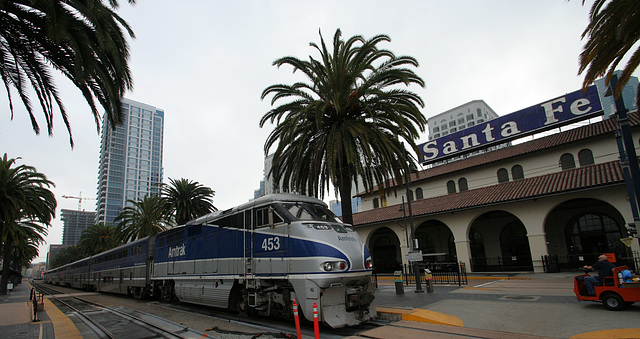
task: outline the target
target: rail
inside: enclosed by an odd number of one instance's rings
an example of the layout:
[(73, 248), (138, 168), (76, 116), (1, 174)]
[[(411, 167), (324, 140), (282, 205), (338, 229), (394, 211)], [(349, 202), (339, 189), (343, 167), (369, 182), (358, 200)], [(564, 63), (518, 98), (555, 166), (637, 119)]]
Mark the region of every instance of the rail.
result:
[[(456, 285), (460, 286), (469, 284), (466, 270), (466, 266), (464, 262), (452, 262), (448, 263), (419, 263), (421, 282), (426, 285), (425, 269), (430, 269), (432, 276), (432, 282), (435, 284), (439, 284)], [(403, 280), (407, 286), (415, 284), (415, 274), (413, 269), (413, 265), (408, 265), (404, 264), (402, 267)], [(373, 278), (376, 282), (376, 287), (378, 286), (377, 281), (378, 273), (374, 270)]]

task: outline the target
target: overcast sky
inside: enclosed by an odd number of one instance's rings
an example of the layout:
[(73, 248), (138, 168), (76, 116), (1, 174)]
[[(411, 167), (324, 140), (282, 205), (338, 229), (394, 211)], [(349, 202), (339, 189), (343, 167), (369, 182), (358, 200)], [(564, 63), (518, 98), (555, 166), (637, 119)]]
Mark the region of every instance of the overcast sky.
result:
[[(473, 100), (482, 99), (501, 116), (581, 88), (582, 79), (578, 74), (578, 57), (583, 45), (581, 34), (587, 24), (590, 1), (583, 8), (580, 0), (494, 1), (284, 1), (194, 1), (140, 0), (134, 7), (122, 0), (118, 12), (133, 28), (137, 38), (130, 41), (134, 90), (125, 97), (164, 109), (165, 113), (164, 148), (164, 178), (188, 178), (210, 187), (216, 192), (214, 204), (222, 210), (250, 200), (263, 175), (264, 143), (273, 126), (258, 127), (259, 118), (270, 109), (270, 100), (260, 101), (261, 90), (272, 84), (304, 80), (287, 67), (278, 69), (271, 64), (277, 58), (289, 55), (304, 58), (317, 55), (308, 42), (319, 42), (319, 29), (329, 43), (338, 27), (345, 37), (362, 34), (366, 39), (380, 33), (390, 35), (392, 41), (383, 45), (396, 54), (413, 56), (421, 63), (416, 72), (426, 83), (426, 88), (412, 87), (425, 101), (424, 116), (429, 117)], [(21, 163), (34, 166), (57, 185), (54, 189), (58, 202), (56, 218), (40, 251), (40, 259), (44, 260), (49, 245), (62, 243), (61, 209), (76, 209), (79, 201), (60, 197), (67, 195), (95, 198), (96, 192), (100, 137), (89, 108), (76, 88), (59, 77), (58, 86), (69, 115), (76, 147), (72, 150), (68, 144), (68, 134), (59, 115), (55, 117), (53, 137), (34, 135), (24, 109), (14, 95), (15, 117), (11, 119), (4, 89), (0, 92), (0, 153), (22, 158)], [(81, 207), (86, 210), (95, 210), (95, 200), (84, 200)], [(428, 141), (426, 132), (417, 143)], [(40, 113), (39, 121), (44, 130), (45, 124)]]

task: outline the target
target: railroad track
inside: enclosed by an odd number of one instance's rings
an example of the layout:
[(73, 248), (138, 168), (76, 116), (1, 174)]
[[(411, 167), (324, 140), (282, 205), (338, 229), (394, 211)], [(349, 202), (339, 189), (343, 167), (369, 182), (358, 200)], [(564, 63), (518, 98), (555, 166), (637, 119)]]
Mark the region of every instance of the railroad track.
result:
[[(54, 286), (46, 284), (35, 284), (36, 289), (45, 294), (62, 311), (71, 316), (76, 316), (94, 333), (96, 338), (203, 338), (203, 333), (197, 332), (196, 336), (184, 333), (185, 327), (172, 322), (167, 322), (175, 326), (158, 329), (153, 328), (149, 329), (142, 328), (137, 336), (131, 333), (138, 333), (136, 327), (139, 322), (143, 323), (150, 318), (160, 319), (153, 315), (139, 311), (122, 307), (114, 308), (102, 305), (77, 295), (71, 294), (67, 291), (57, 290)], [(229, 337), (240, 338), (251, 338), (257, 335), (267, 338), (291, 336), (295, 337), (296, 329), (292, 319), (287, 320), (283, 319), (258, 316), (246, 317), (233, 312), (185, 303), (172, 303), (156, 302), (155, 305), (162, 308), (202, 315), (245, 326), (249, 330), (242, 332), (231, 332), (215, 327), (208, 331), (208, 338), (225, 338)], [(322, 339), (336, 339), (351, 336), (356, 336), (362, 332), (388, 324), (388, 321), (373, 320), (356, 326), (334, 329), (322, 326), (320, 330)], [(307, 322), (301, 325), (302, 336), (312, 338), (314, 337), (313, 323)], [(93, 323), (97, 317), (98, 325)], [(250, 327), (256, 330), (251, 332)]]
[(135, 310), (109, 307), (55, 289), (50, 287), (40, 284), (35, 286), (39, 292), (48, 295), (48, 299), (64, 313), (68, 315), (77, 317), (96, 338), (157, 338), (182, 339), (203, 338), (204, 334), (191, 330), (184, 326), (170, 322), (152, 315)]

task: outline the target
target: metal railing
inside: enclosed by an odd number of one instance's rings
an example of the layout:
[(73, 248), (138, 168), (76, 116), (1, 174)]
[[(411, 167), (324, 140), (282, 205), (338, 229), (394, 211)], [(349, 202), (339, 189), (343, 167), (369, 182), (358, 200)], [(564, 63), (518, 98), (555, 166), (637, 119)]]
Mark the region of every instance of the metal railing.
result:
[[(542, 256), (542, 264), (545, 273), (554, 273), (563, 270), (575, 270), (585, 265), (591, 265), (598, 260), (599, 253), (595, 253), (593, 254), (583, 254), (575, 255), (571, 254), (565, 255), (554, 255), (550, 256), (548, 255)], [(629, 257), (617, 256), (615, 264), (617, 266), (627, 265), (631, 271), (632, 270), (637, 273), (640, 272), (640, 256), (636, 255), (633, 257)]]
[[(419, 265), (421, 281), (426, 285), (425, 269), (430, 269), (433, 278), (432, 282), (435, 284), (452, 284), (460, 286), (469, 284), (468, 283), (466, 267), (464, 262), (453, 262), (449, 263), (428, 263)], [(415, 274), (413, 270), (413, 265), (405, 265), (403, 267), (403, 276), (405, 285), (415, 284)]]

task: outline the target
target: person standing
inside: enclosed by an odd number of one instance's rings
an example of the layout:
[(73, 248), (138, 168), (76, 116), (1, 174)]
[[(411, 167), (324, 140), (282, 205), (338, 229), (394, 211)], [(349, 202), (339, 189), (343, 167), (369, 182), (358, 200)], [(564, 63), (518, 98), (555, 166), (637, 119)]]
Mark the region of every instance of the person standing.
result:
[(605, 277), (613, 276), (612, 270), (615, 266), (614, 264), (608, 261), (608, 257), (604, 255), (600, 255), (597, 262), (591, 266), (585, 264), (584, 268), (598, 271), (598, 276), (586, 276), (584, 279), (587, 290), (588, 296), (595, 296), (594, 284), (598, 283), (602, 283)]

